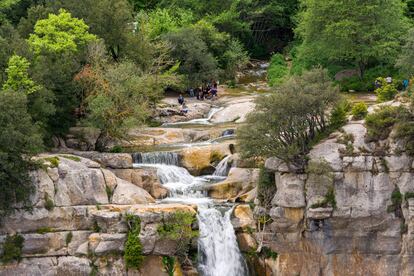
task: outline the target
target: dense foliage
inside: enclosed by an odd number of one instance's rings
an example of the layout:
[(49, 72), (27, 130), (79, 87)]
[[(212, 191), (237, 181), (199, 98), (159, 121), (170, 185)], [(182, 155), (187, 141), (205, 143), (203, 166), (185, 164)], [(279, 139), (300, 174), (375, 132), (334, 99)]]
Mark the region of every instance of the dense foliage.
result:
[(142, 252), (143, 250), (139, 235), (141, 230), (141, 221), (139, 217), (131, 214), (127, 214), (126, 219), (128, 226), (128, 231), (127, 238), (125, 243), (125, 247), (124, 258), (127, 269), (130, 268), (139, 269), (144, 261), (144, 257)]
[(331, 81), (326, 70), (318, 68), (305, 73), (300, 77), (292, 77), (285, 83), (276, 89), (274, 93), (270, 95), (266, 95), (258, 98), (255, 110), (248, 116), (247, 125), (242, 127), (239, 131), (239, 135), (242, 153), (247, 157), (258, 156), (275, 156), (290, 164), (303, 168), (305, 164), (305, 160), (304, 155), (308, 153), (313, 143), (324, 133), (329, 130), (331, 117), (326, 111), (336, 105), (339, 99), (338, 90)]

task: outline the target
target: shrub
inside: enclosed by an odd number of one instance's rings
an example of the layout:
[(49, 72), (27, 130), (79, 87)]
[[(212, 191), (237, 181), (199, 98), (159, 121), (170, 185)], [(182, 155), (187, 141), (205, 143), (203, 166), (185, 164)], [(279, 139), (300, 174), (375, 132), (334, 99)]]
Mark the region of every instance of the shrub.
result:
[(340, 103), (336, 105), (334, 109), (331, 112), (330, 125), (332, 130), (338, 129), (339, 128), (346, 124), (347, 118), (347, 114), (351, 108), (350, 103), (347, 101), (341, 101)]
[(163, 256), (162, 259), (163, 266), (166, 271), (167, 272), (169, 276), (173, 276), (174, 275), (175, 267), (175, 258), (171, 256)]
[(54, 203), (52, 199), (51, 199), (47, 193), (45, 193), (44, 200), (45, 201), (44, 206), (48, 211), (52, 211), (54, 207)]
[(365, 118), (365, 117), (368, 113), (367, 106), (364, 102), (360, 102), (356, 104), (353, 107), (351, 112), (353, 116), (353, 119), (359, 120)]
[(115, 146), (110, 149), (111, 154), (112, 153), (122, 153), (124, 152), (124, 148), (123, 150), (122, 146), (118, 145)]
[(404, 144), (404, 148), (407, 154), (413, 156), (414, 154), (414, 116), (409, 112), (405, 109), (401, 109), (401, 111), (399, 114), (398, 119), (398, 123), (396, 129), (396, 133), (395, 137), (400, 139), (402, 140)]
[(275, 177), (273, 173), (267, 172), (263, 165), (260, 168), (258, 183), (257, 186), (257, 197), (261, 206), (267, 208), (271, 207), (271, 202), (273, 198), (276, 191)]
[(365, 124), (367, 128), (367, 139), (370, 141), (375, 141), (382, 140), (388, 138), (393, 126), (397, 121), (397, 116), (400, 111), (398, 107), (391, 107), (387, 106), (380, 109), (376, 110), (376, 113), (368, 114), (365, 119)]
[(403, 197), (398, 187), (396, 187), (392, 193), (391, 196), (391, 205), (388, 206), (387, 209), (388, 212), (396, 212), (396, 213), (401, 209), (401, 205)]
[(260, 251), (260, 256), (266, 258), (264, 259), (273, 258), (271, 259), (276, 260), (278, 256), (278, 253), (273, 251), (269, 247), (263, 246), (261, 252)]
[(68, 246), (72, 240), (73, 236), (73, 234), (70, 230), (66, 236), (65, 240), (66, 246)]
[(287, 75), (289, 71), (287, 64), (283, 56), (283, 55), (279, 54), (274, 54), (271, 59), (270, 64), (268, 70), (268, 82), (270, 86), (274, 86), (282, 83), (284, 79)]
[(399, 92), (393, 84), (388, 84), (385, 80), (384, 78), (378, 78), (377, 81), (379, 81), (381, 83), (381, 87), (376, 89), (375, 92), (377, 95), (377, 101), (379, 102), (383, 102), (388, 101), (394, 99), (395, 95)]
[(106, 185), (105, 188), (106, 193), (109, 201), (110, 201), (113, 195), (113, 191), (110, 187)]
[(323, 176), (325, 176), (331, 179), (333, 179), (333, 170), (332, 168), (327, 161), (323, 160), (319, 161), (310, 161), (307, 166), (306, 172), (309, 174), (313, 174)]
[(62, 157), (76, 162), (80, 162), (81, 160), (81, 158), (77, 156), (69, 155), (59, 155)]
[(49, 227), (40, 227), (42, 228), (38, 228), (36, 231), (37, 234), (44, 234), (48, 233), (53, 232), (53, 229)]
[(332, 186), (333, 187), (329, 187), (327, 194), (326, 192), (325, 198), (321, 201), (310, 206), (312, 207), (309, 208), (325, 208), (329, 206), (333, 207), (335, 210), (336, 206), (336, 200), (335, 196), (334, 187)]
[(15, 235), (6, 237), (5, 242), (3, 246), (3, 253), (1, 257), (1, 259), (3, 263), (8, 263), (13, 261), (14, 260), (20, 261), (21, 259), (22, 250), (24, 242), (24, 238), (20, 235), (19, 234), (15, 234)]
[(54, 157), (50, 157), (44, 158), (44, 160), (50, 163), (52, 168), (58, 167), (59, 165), (59, 157), (55, 156)]
[(414, 192), (407, 192), (406, 194), (405, 192), (404, 199), (407, 200), (411, 198), (414, 198)]
[(306, 155), (310, 150), (315, 142), (326, 136), (331, 129), (330, 115), (325, 112), (336, 106), (339, 100), (338, 89), (334, 86), (325, 70), (317, 68), (307, 72), (300, 76), (294, 76), (276, 89), (275, 93), (258, 97), (256, 104), (255, 111), (249, 114), (246, 124), (239, 128), (237, 133), (241, 152), (244, 157), (277, 157), (289, 165), (293, 165), (302, 170), (306, 163)]
[(124, 257), (125, 263), (127, 268), (132, 268), (139, 269), (143, 263), (144, 257), (142, 251), (143, 251), (141, 242), (139, 236), (141, 229), (141, 221), (139, 217), (131, 214), (127, 214), (126, 219), (129, 230), (127, 235), (127, 239), (125, 243), (125, 248)]
[(176, 254), (180, 257), (185, 259), (188, 254), (189, 246), (192, 238), (197, 237), (198, 235), (198, 231), (192, 229), (192, 224), (196, 221), (196, 217), (192, 213), (179, 211), (172, 214), (167, 218), (163, 218), (163, 223), (158, 226), (157, 231), (160, 237), (177, 241), (177, 245)]

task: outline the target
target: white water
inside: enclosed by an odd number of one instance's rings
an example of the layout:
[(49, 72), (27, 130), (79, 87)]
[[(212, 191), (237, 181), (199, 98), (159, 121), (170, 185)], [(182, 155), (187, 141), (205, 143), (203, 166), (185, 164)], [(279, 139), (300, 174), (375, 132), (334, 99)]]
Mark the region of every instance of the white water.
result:
[[(177, 202), (187, 204), (197, 204), (200, 235), (198, 242), (199, 260), (199, 270), (201, 275), (206, 276), (241, 276), (248, 275), (247, 266), (239, 249), (234, 229), (231, 220), (232, 208), (226, 211), (223, 215), (218, 208), (214, 206), (213, 200), (209, 198), (203, 188), (205, 186), (225, 179), (222, 175), (227, 174), (228, 160), (230, 155), (222, 160), (218, 166), (217, 174), (210, 176), (194, 177), (184, 168), (173, 165), (157, 164), (134, 164), (134, 167), (149, 167), (157, 169), (157, 175), (162, 185), (169, 189), (169, 197), (161, 201), (164, 202)], [(165, 161), (165, 155), (153, 155), (160, 160), (151, 159), (151, 162), (161, 162)]]
[(239, 276), (248, 275), (247, 267), (239, 249), (234, 229), (231, 223), (230, 217), (233, 210), (232, 208), (224, 213), (224, 215), (218, 210), (214, 208), (204, 208), (200, 206), (198, 212), (198, 217), (200, 233), (198, 242), (199, 262), (199, 269), (202, 275), (207, 276)]
[(228, 162), (231, 156), (232, 155), (228, 155), (220, 161), (220, 162), (217, 166), (214, 173), (213, 172), (213, 176), (227, 176), (230, 168), (230, 166)]
[(215, 114), (223, 109), (223, 107), (219, 107), (221, 108), (212, 108), (209, 112), (207, 116), (207, 118), (195, 119), (188, 121), (183, 122), (167, 123), (163, 124), (163, 126), (183, 125), (199, 124), (202, 125), (210, 125), (211, 123), (210, 121)]
[(179, 158), (177, 153), (173, 152), (149, 152), (147, 153), (136, 153), (132, 154), (134, 161), (134, 163), (149, 164), (160, 164), (173, 165), (178, 166), (179, 162)]

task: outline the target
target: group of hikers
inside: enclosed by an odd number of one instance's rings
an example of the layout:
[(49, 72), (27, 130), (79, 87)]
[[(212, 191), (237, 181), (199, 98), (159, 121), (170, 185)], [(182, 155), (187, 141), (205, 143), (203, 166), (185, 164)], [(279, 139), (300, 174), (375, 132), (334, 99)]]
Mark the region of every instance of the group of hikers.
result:
[[(217, 98), (218, 96), (218, 82), (214, 81), (211, 82), (203, 85), (194, 89), (195, 88), (189, 88), (187, 91), (190, 98), (196, 97), (198, 101), (199, 100), (202, 101), (205, 99), (209, 99), (213, 100)], [(189, 111), (184, 97), (181, 93), (178, 98), (178, 102), (181, 107), (181, 112), (184, 116)]]
[[(407, 90), (410, 84), (410, 80), (406, 79), (404, 79), (400, 84), (402, 88), (403, 91)], [(375, 89), (381, 88), (382, 86), (381, 78), (377, 78), (374, 83)], [(393, 84), (393, 78), (389, 76), (385, 78), (385, 82), (388, 84)]]

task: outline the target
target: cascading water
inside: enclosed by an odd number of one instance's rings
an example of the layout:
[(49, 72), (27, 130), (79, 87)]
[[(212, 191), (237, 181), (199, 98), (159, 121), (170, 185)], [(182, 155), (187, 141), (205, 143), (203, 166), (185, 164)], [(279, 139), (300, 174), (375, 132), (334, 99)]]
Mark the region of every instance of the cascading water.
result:
[(167, 126), (186, 125), (197, 125), (195, 124), (203, 125), (207, 125), (211, 124), (210, 121), (214, 115), (218, 112), (223, 109), (222, 107), (218, 108), (219, 107), (215, 107), (210, 110), (206, 118), (196, 119), (195, 119), (188, 121), (183, 122), (167, 123), (163, 124), (163, 126)]
[(222, 160), (220, 162), (217, 166), (214, 173), (213, 172), (213, 176), (223, 176), (223, 177), (228, 175), (230, 169), (230, 165), (229, 162), (228, 162), (231, 157), (231, 155), (228, 155)]
[(143, 164), (162, 164), (178, 166), (179, 164), (179, 157), (177, 153), (173, 152), (149, 152), (147, 153), (136, 153), (132, 154), (132, 157), (134, 161), (134, 163)]
[(150, 153), (133, 156), (135, 161), (140, 161), (139, 165), (134, 163), (134, 167), (147, 167), (156, 168), (158, 177), (162, 185), (169, 189), (169, 196), (162, 202), (177, 202), (198, 205), (198, 217), (200, 233), (198, 249), (199, 248), (200, 263), (199, 268), (201, 275), (210, 276), (241, 276), (248, 275), (246, 264), (238, 247), (237, 241), (234, 229), (230, 219), (233, 209), (227, 210), (224, 215), (220, 212), (219, 207), (213, 205), (213, 200), (206, 195), (205, 186), (225, 179), (228, 172), (229, 166), (228, 161), (230, 156), (225, 157), (219, 164), (214, 175), (197, 177), (192, 176), (185, 168), (174, 165), (168, 165), (168, 163), (174, 163), (178, 164), (178, 159), (168, 153)]
[(230, 217), (233, 209), (227, 210), (223, 215), (217, 208), (205, 208), (200, 205), (198, 212), (198, 217), (200, 232), (198, 243), (199, 261), (199, 269), (201, 274), (205, 276), (241, 276), (248, 275), (247, 265), (246, 264), (239, 249), (234, 229), (231, 223)]

